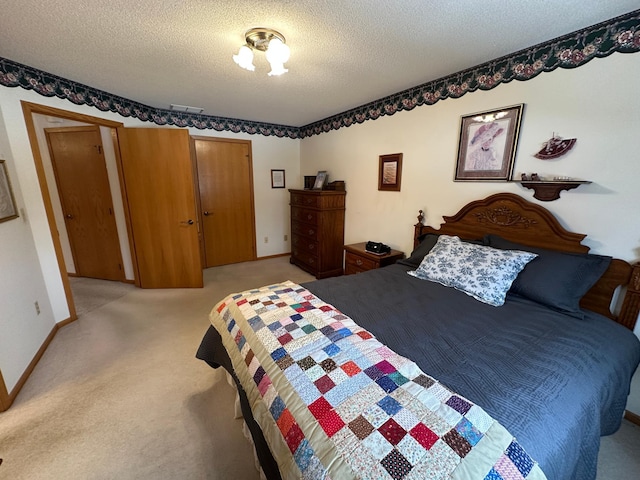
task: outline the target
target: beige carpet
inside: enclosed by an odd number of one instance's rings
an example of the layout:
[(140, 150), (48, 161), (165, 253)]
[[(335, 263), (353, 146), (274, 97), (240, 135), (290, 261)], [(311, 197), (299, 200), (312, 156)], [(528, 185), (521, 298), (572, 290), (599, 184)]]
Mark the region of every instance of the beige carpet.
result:
[(251, 448), (241, 431), (242, 420), (234, 420), (234, 390), (227, 384), (222, 371), (214, 370), (194, 356), (200, 341), (209, 324), (207, 315), (215, 303), (229, 293), (286, 280), (305, 282), (314, 278), (288, 262), (288, 257), (205, 270), (205, 289), (142, 290), (135, 288), (129, 293), (81, 315), (78, 320), (60, 330), (11, 408), (0, 415), (0, 479), (30, 480), (61, 479), (258, 479)]
[(137, 289), (133, 284), (82, 277), (69, 277), (72, 292), (77, 315), (81, 316), (89, 312), (121, 297)]
[[(101, 306), (94, 305), (75, 322), (60, 330), (11, 408), (0, 415), (0, 479), (25, 480), (58, 479), (221, 479), (258, 480), (252, 450), (241, 432), (241, 420), (233, 420), (234, 391), (227, 383), (221, 371), (212, 369), (193, 356), (208, 324), (208, 314), (215, 303), (229, 293), (286, 280), (301, 282), (312, 280), (311, 276), (289, 264), (287, 257), (206, 269), (204, 289), (141, 290), (136, 288)], [(598, 479), (617, 479), (636, 478), (632, 473), (640, 470), (636, 447), (640, 444), (640, 428), (626, 422), (618, 434), (604, 439), (600, 461), (604, 473)], [(84, 294), (92, 295), (90, 287)]]

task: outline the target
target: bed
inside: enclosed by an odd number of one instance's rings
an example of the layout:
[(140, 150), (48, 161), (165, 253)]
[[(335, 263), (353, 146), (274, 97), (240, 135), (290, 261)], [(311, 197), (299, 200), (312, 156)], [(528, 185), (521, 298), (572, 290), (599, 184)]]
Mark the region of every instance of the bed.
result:
[[(468, 204), (436, 229), (423, 224), (422, 211), (414, 228), (414, 252), (398, 264), (356, 275), (330, 278), (299, 285), (282, 284), (239, 294), (235, 302), (257, 301), (289, 288), (309, 299), (309, 310), (326, 313), (343, 328), (331, 332), (337, 345), (344, 341), (338, 333), (344, 330), (378, 343), (400, 367), (369, 376), (387, 393), (374, 399), (388, 414), (379, 424), (367, 417), (393, 447), (378, 453), (385, 470), (363, 458), (363, 447), (340, 435), (349, 427), (366, 446), (372, 426), (355, 413), (342, 420), (350, 395), (331, 398), (332, 390), (321, 383), (336, 369), (320, 357), (312, 369), (324, 368), (326, 375), (313, 377), (315, 384), (329, 399), (321, 420), (314, 409), (319, 402), (297, 402), (309, 394), (306, 386), (293, 393), (282, 393), (300, 436), (293, 449), (281, 425), (267, 422), (275, 407), (265, 407), (264, 370), (240, 373), (255, 359), (237, 355), (249, 347), (260, 350), (251, 334), (240, 338), (233, 311), (228, 310), (233, 295), (217, 304), (212, 313), (212, 326), (206, 331), (196, 356), (215, 368), (224, 367), (236, 381), (243, 416), (251, 434), (262, 470), (269, 480), (283, 478), (336, 478), (478, 478), (595, 479), (600, 436), (615, 433), (622, 420), (632, 376), (640, 360), (640, 342), (632, 332), (640, 310), (640, 265), (589, 253), (589, 248), (581, 243), (586, 235), (568, 232), (549, 211), (514, 194), (500, 193)], [(496, 262), (522, 262), (497, 304), (493, 290), (488, 299), (458, 283), (458, 273), (453, 282), (438, 277), (442, 271), (457, 272), (468, 270), (468, 265), (449, 261), (461, 252), (486, 252), (486, 246)], [(413, 384), (418, 382), (428, 393), (437, 387), (447, 402), (445, 416), (454, 413), (459, 435), (446, 427), (438, 434), (449, 443), (433, 443), (400, 421), (409, 417), (394, 401), (407, 390), (416, 395), (402, 405), (414, 405), (428, 394)], [(508, 467), (486, 460), (478, 439), (490, 436), (469, 412), (479, 411), (513, 437), (508, 445), (515, 460)], [(273, 347), (270, 375), (275, 385), (289, 377)], [(321, 437), (333, 438), (338, 450), (332, 451), (324, 444), (314, 447), (311, 440)], [(273, 319), (279, 310), (271, 305), (261, 305), (260, 315)], [(406, 446), (415, 440), (435, 448), (420, 453)], [(457, 471), (446, 473), (445, 460), (460, 464)], [(262, 319), (258, 316), (248, 319), (245, 330), (254, 328)], [(300, 444), (308, 447), (303, 460), (295, 456), (303, 450)], [(319, 459), (325, 470), (308, 467)], [(306, 373), (308, 357), (297, 362)], [(432, 466), (417, 462), (428, 454)], [(451, 432), (463, 438), (451, 443)], [(489, 278), (490, 290), (498, 283)], [(301, 308), (300, 315), (312, 314)], [(228, 340), (233, 326), (235, 337)]]

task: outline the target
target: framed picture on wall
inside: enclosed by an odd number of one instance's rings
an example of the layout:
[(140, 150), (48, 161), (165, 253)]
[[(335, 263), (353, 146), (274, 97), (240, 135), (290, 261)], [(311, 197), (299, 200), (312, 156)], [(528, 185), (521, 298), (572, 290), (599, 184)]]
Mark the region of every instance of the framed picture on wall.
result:
[(17, 209), (15, 203), (8, 174), (5, 163), (5, 160), (0, 160), (0, 222), (4, 222), (18, 217)]
[(400, 191), (401, 187), (402, 159), (403, 153), (398, 153), (379, 156), (379, 174), (378, 191)]
[(511, 178), (524, 103), (494, 110), (466, 115), (461, 118), (460, 133), (455, 177), (455, 181), (507, 181)]
[(271, 188), (285, 188), (285, 170), (281, 169), (271, 169)]

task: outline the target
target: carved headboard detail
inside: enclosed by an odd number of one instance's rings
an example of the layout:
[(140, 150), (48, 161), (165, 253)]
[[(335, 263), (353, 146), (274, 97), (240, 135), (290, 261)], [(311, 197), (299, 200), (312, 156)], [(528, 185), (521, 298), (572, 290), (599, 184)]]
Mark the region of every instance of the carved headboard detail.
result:
[(524, 216), (519, 213), (512, 210), (506, 206), (502, 206), (497, 208), (489, 209), (475, 213), (474, 214), (479, 223), (487, 222), (502, 226), (512, 226), (516, 224), (521, 224), (525, 229), (533, 225), (537, 224), (536, 220)]
[[(418, 222), (414, 227), (414, 247), (420, 242), (419, 237), (426, 233), (453, 235), (466, 239), (480, 239), (487, 234), (496, 234), (508, 240), (530, 246), (566, 252), (581, 253), (589, 253), (589, 247), (580, 243), (587, 235), (567, 231), (548, 210), (517, 195), (509, 193), (498, 193), (481, 200), (473, 201), (461, 208), (459, 212), (452, 216), (445, 216), (439, 230), (423, 224), (423, 215), (421, 210), (418, 218)], [(582, 307), (604, 315), (633, 330), (640, 311), (640, 263), (632, 266), (624, 260), (614, 259), (607, 270), (600, 279), (581, 301)], [(610, 310), (613, 295), (619, 286), (627, 286), (627, 291), (619, 314), (615, 315)]]

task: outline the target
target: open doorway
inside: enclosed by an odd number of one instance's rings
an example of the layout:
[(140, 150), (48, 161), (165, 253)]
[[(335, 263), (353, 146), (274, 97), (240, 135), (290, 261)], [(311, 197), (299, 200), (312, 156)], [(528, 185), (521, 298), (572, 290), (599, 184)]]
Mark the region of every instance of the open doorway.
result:
[(116, 224), (122, 271), (120, 278), (122, 282), (135, 283), (135, 272), (127, 214), (124, 208), (122, 194), (120, 188), (120, 175), (117, 164), (118, 158), (115, 130), (121, 123), (22, 101), (24, 115), (35, 163), (57, 260), (69, 310), (69, 319), (58, 324), (61, 326), (76, 319), (77, 315), (69, 274), (76, 275), (76, 267), (64, 218), (64, 213), (60, 199), (50, 152), (47, 142), (45, 128), (54, 129), (73, 127), (83, 127), (98, 128), (105, 158), (110, 157), (106, 162), (112, 199), (112, 207)]

